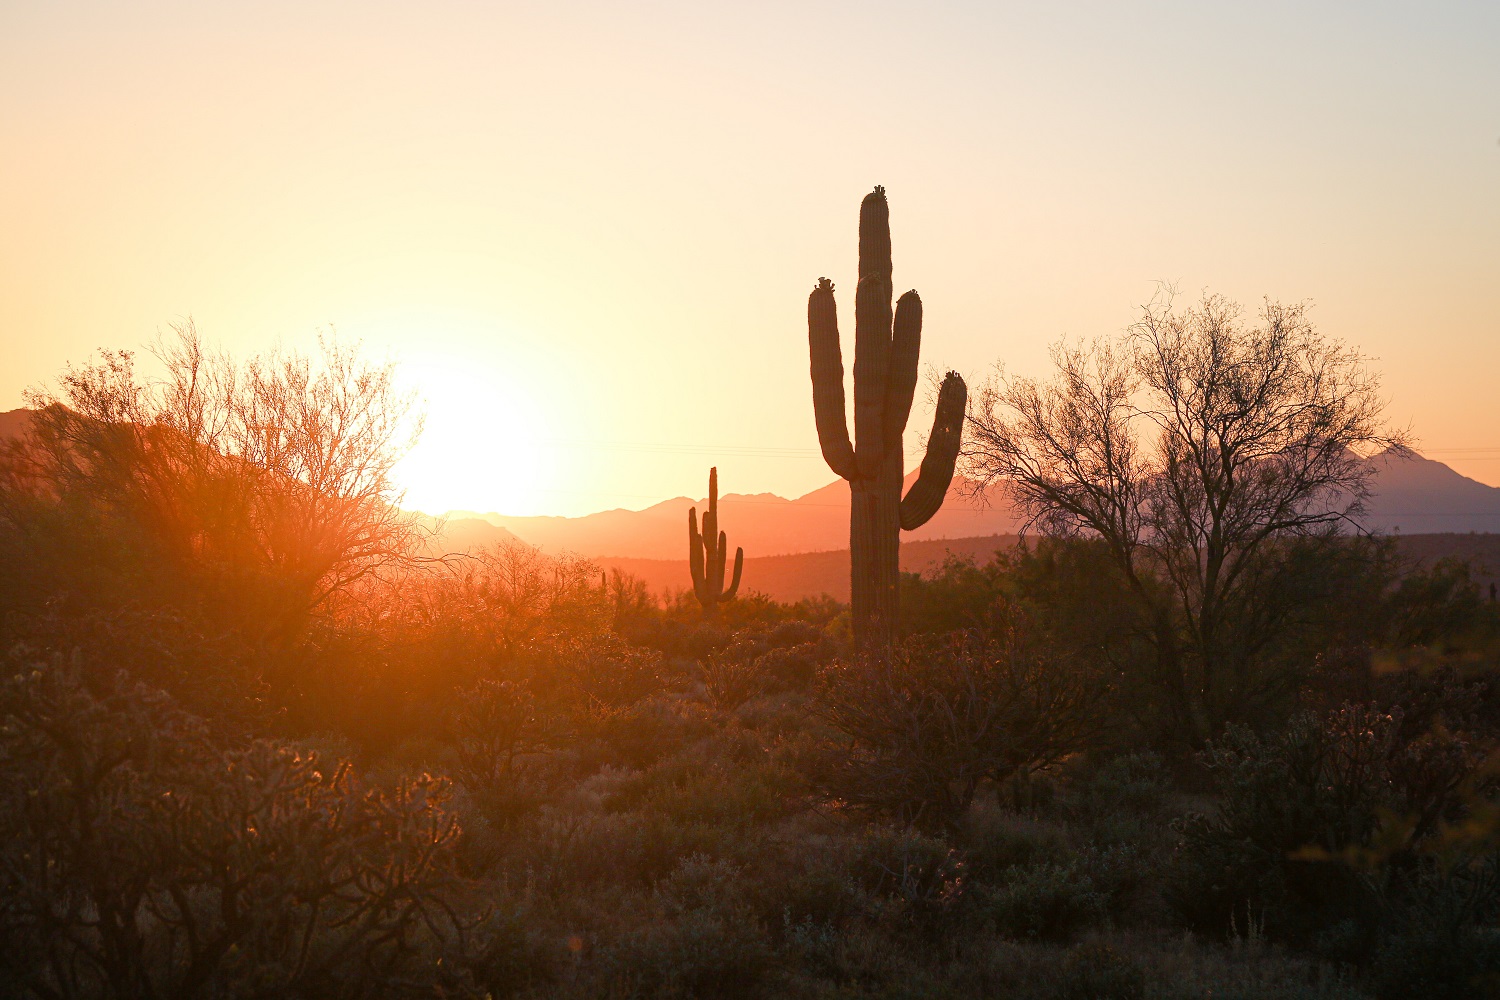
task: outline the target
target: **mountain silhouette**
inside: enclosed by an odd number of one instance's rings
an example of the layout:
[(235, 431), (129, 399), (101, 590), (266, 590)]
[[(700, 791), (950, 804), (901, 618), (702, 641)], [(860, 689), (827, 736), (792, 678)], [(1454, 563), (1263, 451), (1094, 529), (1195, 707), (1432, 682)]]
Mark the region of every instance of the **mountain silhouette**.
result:
[(1388, 452), (1371, 457), (1376, 471), (1372, 492), (1362, 524), (1369, 530), (1408, 535), (1439, 533), (1500, 533), (1500, 488), (1492, 487), (1463, 476), (1443, 463), (1413, 454), (1404, 457)]
[[(551, 553), (569, 552), (602, 560), (685, 560), (687, 509), (704, 505), (706, 500), (677, 497), (638, 511), (616, 509), (578, 517), (542, 516), (520, 517), (450, 510), (430, 547), (434, 551), (465, 552), (517, 538)], [(1419, 456), (1383, 453), (1370, 458), (1376, 472), (1362, 525), (1367, 530), (1406, 535), (1500, 533), (1500, 490), (1466, 477), (1440, 462)], [(721, 495), (721, 523), (732, 545), (744, 547), (748, 560), (802, 553), (834, 553), (848, 548), (849, 484), (839, 480), (792, 500), (768, 493)], [(903, 545), (926, 541), (990, 539), (1017, 534), (1022, 521), (998, 489), (989, 492), (986, 505), (976, 505), (965, 493), (965, 484), (957, 476), (940, 511), (918, 531), (903, 533)], [(31, 411), (19, 409), (0, 413), (0, 442), (24, 434)], [(906, 477), (907, 488), (916, 477), (915, 470)]]
[[(618, 509), (577, 517), (516, 517), (460, 511), (449, 512), (449, 518), (480, 518), (550, 552), (570, 551), (590, 557), (616, 557), (626, 559), (676, 559), (685, 557), (688, 509), (705, 505), (707, 500), (677, 497), (638, 511)], [(848, 546), (850, 500), (848, 483), (840, 479), (794, 500), (771, 494), (724, 494), (719, 497), (720, 523), (733, 546), (744, 547), (747, 558), (842, 549)], [(903, 532), (903, 542), (1015, 534), (1021, 523), (1007, 503), (993, 502), (982, 508), (961, 494), (962, 483), (956, 478), (943, 507), (930, 521), (914, 532)], [(907, 488), (917, 478), (915, 470), (906, 477)]]
[[(1463, 476), (1442, 463), (1421, 457), (1383, 453), (1370, 458), (1375, 472), (1366, 514), (1359, 521), (1365, 530), (1409, 535), (1439, 533), (1500, 533), (1500, 490)], [(592, 558), (624, 560), (676, 560), (684, 558), (687, 510), (706, 502), (679, 496), (639, 511), (617, 509), (579, 517), (509, 517), (492, 513), (450, 512), (451, 518), (480, 519), (550, 552), (570, 551)], [(849, 490), (846, 482), (839, 480), (793, 500), (770, 494), (720, 496), (721, 524), (733, 545), (743, 546), (748, 558), (843, 550), (848, 547)], [(956, 477), (942, 509), (918, 531), (903, 533), (903, 545), (921, 541), (1016, 535), (1023, 521), (998, 490), (991, 490), (985, 506), (978, 506), (966, 495), (965, 484)], [(916, 477), (915, 471), (906, 477), (907, 487)]]

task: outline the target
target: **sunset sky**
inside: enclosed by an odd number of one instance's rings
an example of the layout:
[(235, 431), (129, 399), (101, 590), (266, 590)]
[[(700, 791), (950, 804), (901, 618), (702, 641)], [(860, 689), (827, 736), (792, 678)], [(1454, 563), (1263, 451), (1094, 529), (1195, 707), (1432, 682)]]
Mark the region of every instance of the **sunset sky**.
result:
[(404, 380), (427, 400), (427, 436), (400, 470), (411, 507), (573, 514), (703, 493), (712, 463), (725, 491), (800, 494), (829, 482), (813, 429), (805, 327), (805, 296), (821, 274), (838, 284), (850, 361), (857, 204), (874, 183), (890, 192), (897, 290), (916, 286), (925, 301), (924, 364), (980, 379), (997, 359), (1015, 373), (1043, 374), (1050, 341), (1123, 329), (1163, 280), (1193, 296), (1206, 287), (1256, 307), (1263, 296), (1312, 302), (1316, 325), (1379, 359), (1394, 422), (1413, 425), (1421, 450), (1488, 484), (1500, 478), (1500, 3), (544, 3), (0, 3), (0, 410), (99, 347), (134, 347), (190, 315), (206, 338), (242, 355), (279, 344), (307, 349), (326, 327), (400, 362)]

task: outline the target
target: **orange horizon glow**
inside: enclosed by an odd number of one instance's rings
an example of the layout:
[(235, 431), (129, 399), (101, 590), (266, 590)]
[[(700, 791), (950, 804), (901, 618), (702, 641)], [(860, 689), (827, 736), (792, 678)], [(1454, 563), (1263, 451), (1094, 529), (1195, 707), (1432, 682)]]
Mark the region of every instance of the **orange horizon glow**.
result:
[[(399, 363), (402, 382), (426, 399), (427, 434), (397, 471), (411, 507), (571, 515), (701, 493), (709, 465), (718, 465), (723, 492), (801, 495), (834, 479), (818, 455), (807, 372), (805, 298), (820, 275), (835, 279), (850, 355), (857, 204), (876, 182), (890, 191), (897, 285), (920, 289), (926, 306), (922, 364), (980, 379), (997, 359), (1017, 374), (1044, 374), (1053, 340), (1120, 331), (1161, 282), (1224, 293), (1254, 311), (1263, 297), (1312, 302), (1314, 323), (1377, 359), (1394, 424), (1414, 426), (1419, 451), (1483, 482), (1500, 486), (1500, 431), (1493, 384), (1500, 358), (1500, 82), (1500, 7), (1457, 4), (1341, 9), (1325, 5), (1084, 4), (1065, 9), (1002, 4), (874, 5), (351, 4), (347, 3), (8, 5), (0, 22), (0, 410), (100, 347), (135, 347), (189, 315), (207, 340), (245, 356), (279, 343), (307, 350), (326, 326)], [(919, 400), (907, 439), (914, 455), (931, 413)]]

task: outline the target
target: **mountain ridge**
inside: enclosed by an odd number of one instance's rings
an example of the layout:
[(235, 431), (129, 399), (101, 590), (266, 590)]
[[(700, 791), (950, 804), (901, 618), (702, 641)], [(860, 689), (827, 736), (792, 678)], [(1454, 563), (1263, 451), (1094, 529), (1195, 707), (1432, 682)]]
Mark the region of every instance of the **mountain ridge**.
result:
[[(1462, 475), (1441, 462), (1412, 453), (1406, 456), (1385, 452), (1369, 458), (1375, 469), (1372, 493), (1360, 522), (1363, 529), (1389, 534), (1500, 533), (1500, 490)], [(621, 508), (578, 517), (545, 516), (515, 517), (494, 513), (452, 512), (449, 516), (480, 520), (551, 552), (570, 551), (589, 558), (609, 560), (675, 560), (682, 549), (688, 509), (707, 501), (677, 496), (636, 512)], [(792, 500), (767, 493), (721, 495), (721, 522), (732, 546), (744, 547), (747, 558), (835, 551), (847, 547), (849, 502), (847, 483), (835, 481)], [(903, 532), (903, 543), (1016, 535), (1025, 520), (1006, 503), (999, 487), (988, 492), (984, 508), (974, 506), (967, 483), (957, 476), (942, 507), (928, 524), (914, 532)], [(916, 478), (915, 470), (906, 476), (907, 487)]]
[[(576, 517), (554, 515), (516, 516), (455, 510), (438, 517), (420, 514), (432, 534), (430, 551), (468, 551), (516, 539), (554, 554), (566, 552), (597, 560), (677, 560), (683, 550), (688, 509), (703, 506), (707, 500), (678, 496), (639, 510), (617, 508)], [(1360, 524), (1367, 530), (1396, 534), (1500, 533), (1500, 490), (1466, 477), (1441, 462), (1412, 453), (1404, 457), (1387, 452), (1369, 458), (1375, 469), (1372, 495)], [(849, 490), (844, 480), (834, 481), (791, 500), (772, 493), (726, 493), (719, 498), (721, 522), (732, 546), (743, 547), (748, 559), (846, 550), (848, 543)], [(903, 534), (903, 544), (1017, 535), (1023, 521), (996, 487), (987, 494), (985, 506), (976, 506), (963, 479), (956, 478), (941, 509), (924, 527)], [(29, 409), (0, 412), (0, 441), (24, 433)], [(905, 477), (908, 488), (917, 475), (915, 469)]]

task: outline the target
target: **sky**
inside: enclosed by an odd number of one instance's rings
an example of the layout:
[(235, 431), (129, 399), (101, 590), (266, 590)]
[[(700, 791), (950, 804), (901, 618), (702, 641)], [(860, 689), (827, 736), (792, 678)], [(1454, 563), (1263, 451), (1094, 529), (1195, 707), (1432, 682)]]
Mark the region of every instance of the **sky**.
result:
[[(796, 496), (830, 482), (813, 429), (805, 327), (806, 295), (820, 275), (835, 279), (846, 324), (852, 319), (858, 201), (876, 183), (890, 194), (896, 283), (923, 293), (925, 365), (979, 379), (998, 361), (1014, 374), (1045, 375), (1049, 343), (1122, 331), (1165, 281), (1190, 298), (1207, 289), (1256, 308), (1264, 298), (1310, 302), (1316, 326), (1377, 359), (1393, 423), (1412, 426), (1422, 451), (1487, 484), (1500, 480), (1500, 3), (569, 3), (427, 2), (0, 3), (0, 410), (102, 347), (136, 347), (190, 316), (206, 339), (243, 357), (278, 345), (306, 350), (330, 327), (377, 359), (390, 358), (425, 402), (426, 434), (398, 471), (408, 507), (570, 515), (705, 493), (708, 466), (718, 465), (722, 491)], [(912, 467), (931, 411), (918, 404), (906, 441)]]

